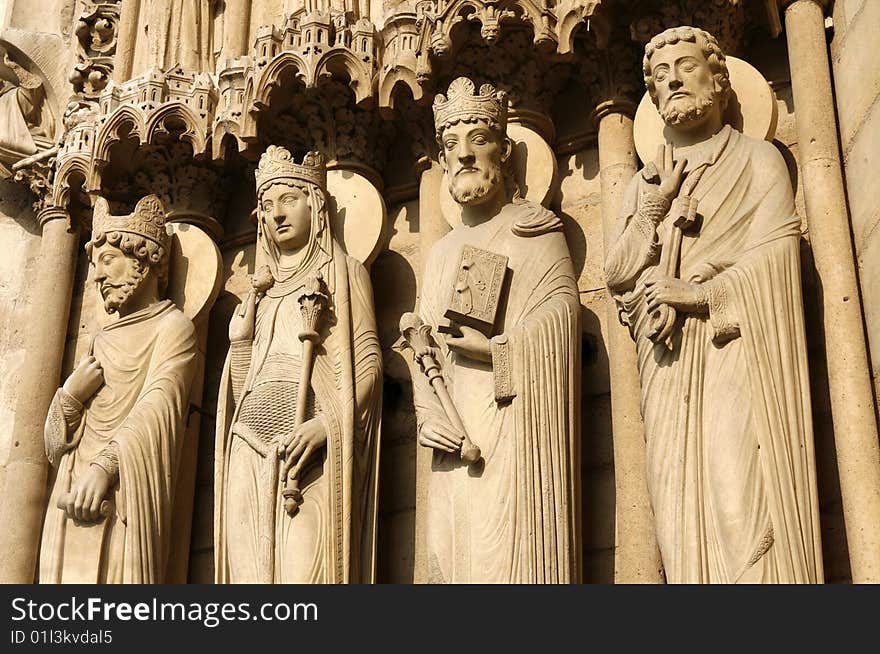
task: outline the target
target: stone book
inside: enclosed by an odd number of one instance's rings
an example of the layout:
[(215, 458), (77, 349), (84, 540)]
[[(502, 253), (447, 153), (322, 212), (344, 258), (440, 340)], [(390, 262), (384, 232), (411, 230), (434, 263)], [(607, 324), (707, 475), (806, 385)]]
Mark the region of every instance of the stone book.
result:
[(491, 337), (494, 329), (507, 271), (508, 257), (470, 245), (464, 245), (462, 250), (456, 279), (449, 304), (444, 316), (455, 323), (472, 327)]

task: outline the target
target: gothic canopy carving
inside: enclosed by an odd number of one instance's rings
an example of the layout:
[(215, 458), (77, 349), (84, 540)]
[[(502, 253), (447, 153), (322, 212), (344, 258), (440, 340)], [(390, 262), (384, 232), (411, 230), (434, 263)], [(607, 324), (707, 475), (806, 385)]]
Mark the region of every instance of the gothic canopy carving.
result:
[[(360, 3), (340, 5), (311, 1), (285, 18), (281, 25), (262, 26), (241, 57), (229, 59), (216, 71), (197, 71), (178, 65), (151, 69), (121, 84), (113, 80), (123, 30), (119, 2), (82, 2), (72, 35), (76, 58), (70, 73), (73, 96), (63, 116), (64, 138), (36, 149), (34, 165), (51, 163), (52, 173), (34, 188), (60, 202), (82, 178), (85, 190), (93, 194), (102, 188), (111, 153), (122, 140), (136, 141), (140, 147), (165, 147), (172, 141), (183, 141), (197, 160), (207, 166), (240, 152), (252, 162), (270, 140), (296, 151), (321, 150), (331, 166), (360, 170), (380, 188), (389, 146), (403, 131), (421, 160), (430, 155), (432, 136), (423, 122), (435, 90), (456, 76), (465, 74), (507, 90), (515, 120), (528, 123), (549, 141), (555, 139), (552, 109), (559, 91), (574, 79), (596, 103), (631, 99), (639, 53), (643, 34), (671, 21), (697, 24), (717, 33), (731, 51), (752, 17), (744, 0), (633, 0), (403, 0), (386, 15), (380, 32)], [(771, 11), (777, 0), (765, 0), (763, 22), (773, 30)]]

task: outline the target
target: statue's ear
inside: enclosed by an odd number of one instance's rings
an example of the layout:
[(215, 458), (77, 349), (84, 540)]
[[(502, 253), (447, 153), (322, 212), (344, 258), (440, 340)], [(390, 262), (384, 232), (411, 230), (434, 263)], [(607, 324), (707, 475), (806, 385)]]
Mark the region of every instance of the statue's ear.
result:
[(513, 150), (513, 143), (511, 139), (506, 135), (502, 138), (501, 147), (501, 159), (502, 163), (507, 162), (510, 158), (512, 154)]
[(719, 76), (715, 75), (713, 79), (716, 96), (720, 104), (722, 115), (726, 110), (733, 94), (731, 86), (724, 87), (719, 80)]
[(441, 142), (439, 149), (438, 156), (438, 160), (444, 173), (448, 173), (448, 163), (446, 158), (444, 148)]

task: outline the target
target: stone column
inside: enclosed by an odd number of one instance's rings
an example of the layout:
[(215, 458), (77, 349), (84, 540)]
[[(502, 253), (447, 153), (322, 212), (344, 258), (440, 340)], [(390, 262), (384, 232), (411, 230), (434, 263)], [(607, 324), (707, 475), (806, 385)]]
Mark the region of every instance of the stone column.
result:
[[(420, 177), (419, 202), (420, 269), (418, 273), (418, 288), (421, 292), (421, 277), (428, 254), (435, 243), (451, 229), (441, 213), (439, 193), (444, 172), (438, 162), (429, 161)], [(428, 480), (430, 474), (433, 450), (419, 445), (416, 441), (416, 483), (415, 524), (414, 583), (425, 583), (427, 578), (425, 511)]]
[(825, 31), (822, 0), (783, 0), (800, 155), (801, 183), (804, 189), (807, 217), (813, 254), (821, 288), (829, 384), (843, 506), (853, 581), (857, 583), (880, 583), (880, 450), (858, 284), (842, 175)]
[[(645, 436), (640, 407), (640, 387), (635, 346), (627, 328), (620, 323), (616, 303), (609, 298), (606, 335), (610, 374), (616, 503), (615, 566), (614, 578), (616, 583), (663, 583), (662, 565), (655, 536), (654, 523), (647, 485)], [(620, 213), (625, 189), (638, 168), (633, 135), (633, 118), (635, 107), (630, 103), (610, 101), (599, 104), (592, 117), (597, 124), (604, 244), (606, 252)]]
[(27, 336), (26, 352), (15, 415), (13, 443), (5, 473), (5, 483), (0, 510), (0, 583), (31, 583), (34, 579), (46, 496), (47, 462), (43, 442), (44, 423), (53, 395), (59, 386), (77, 258), (79, 239), (78, 231), (71, 228), (69, 215), (63, 208), (51, 207), (42, 211), (38, 218), (43, 231), (29, 320), (23, 329)]
[(140, 0), (122, 0), (120, 10), (116, 52), (114, 64), (113, 78), (115, 82), (120, 83), (126, 81), (131, 77), (136, 43)]
[(248, 39), (250, 28), (250, 7), (251, 3), (244, 0), (227, 0), (224, 11), (224, 25), (223, 44), (219, 68), (222, 69), (227, 62), (245, 55), (249, 49)]

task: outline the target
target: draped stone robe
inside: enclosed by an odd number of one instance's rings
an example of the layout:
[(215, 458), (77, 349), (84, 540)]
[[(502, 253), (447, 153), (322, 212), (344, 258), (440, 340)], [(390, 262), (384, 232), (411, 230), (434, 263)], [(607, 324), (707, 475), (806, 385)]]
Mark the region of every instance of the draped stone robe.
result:
[[(465, 466), (457, 453), (434, 451), (427, 496), (427, 546), (429, 582), (437, 583), (566, 583), (579, 581), (579, 451), (580, 307), (572, 263), (559, 218), (541, 206), (523, 201), (507, 205), (496, 218), (475, 227), (460, 225), (433, 246), (426, 265), (419, 309), (422, 319), (433, 327), (440, 349), (445, 381), (470, 437), (481, 448), (485, 466)], [(437, 331), (453, 291), (462, 247), (465, 243), (509, 257), (509, 286), (496, 325), (492, 366), (453, 354)], [(423, 373), (413, 371), (414, 392), (419, 428), (428, 418), (449, 423)]]
[(135, 74), (141, 74), (152, 68), (168, 70), (177, 65), (188, 71), (213, 72), (215, 37), (214, 32), (215, 14), (219, 3), (215, 0), (141, 0), (139, 10), (139, 34), (144, 35), (145, 45), (137, 50), (134, 65)]
[(12, 87), (0, 91), (0, 132), (0, 154), (3, 158), (18, 157), (34, 154), (37, 150), (37, 146), (34, 140), (30, 125), (27, 120), (25, 110), (22, 106), (22, 101), (17, 87)]
[(656, 236), (652, 224), (638, 213), (638, 190), (643, 175), (637, 173), (626, 192), (619, 232), (606, 257), (606, 279), (636, 342), (647, 444), (647, 477), (667, 581), (690, 583), (778, 582), (785, 583), (815, 583), (823, 580), (810, 400), (799, 260), (800, 222), (795, 212), (790, 179), (783, 158), (771, 143), (750, 138), (727, 127), (703, 144), (677, 150), (676, 157), (688, 157), (687, 173), (704, 163), (709, 165), (693, 192), (702, 222), (698, 234), (686, 233), (682, 245), (679, 278), (704, 286), (709, 302), (708, 314), (679, 314), (670, 349), (649, 339), (649, 318), (644, 297), (645, 281), (655, 272), (668, 224), (665, 220)]
[[(299, 296), (304, 274), (289, 283), (276, 283), (259, 302), (249, 370), (240, 401), (234, 404), (229, 357), (223, 374), (218, 410), (215, 486), (215, 575), (218, 583), (369, 583), (375, 580), (376, 519), (381, 389), (381, 358), (368, 273), (361, 263), (347, 255), (327, 237), (334, 256), (321, 268), (332, 296), (330, 324), (322, 332), (324, 340), (315, 350), (310, 403), (305, 419), (320, 417), (327, 432), (327, 445), (314, 451), (299, 477), (304, 500), (294, 517), (284, 511), (277, 445), (285, 434), (293, 431), (302, 354)], [(252, 436), (245, 411), (251, 398), (263, 393), (267, 384), (277, 384), (280, 392), (262, 405), (263, 419)]]
[[(59, 390), (53, 400), (46, 426), (47, 454), (58, 467), (43, 526), (39, 576), (40, 583), (163, 583), (171, 541), (170, 527), (191, 385), (196, 366), (197, 343), (192, 322), (168, 299), (109, 324), (94, 339), (93, 354), (103, 368), (104, 384), (86, 404), (79, 427), (70, 430), (64, 419)], [(108, 493), (114, 512), (98, 523), (84, 523), (71, 519), (55, 504), (110, 442), (117, 444), (119, 484)]]

